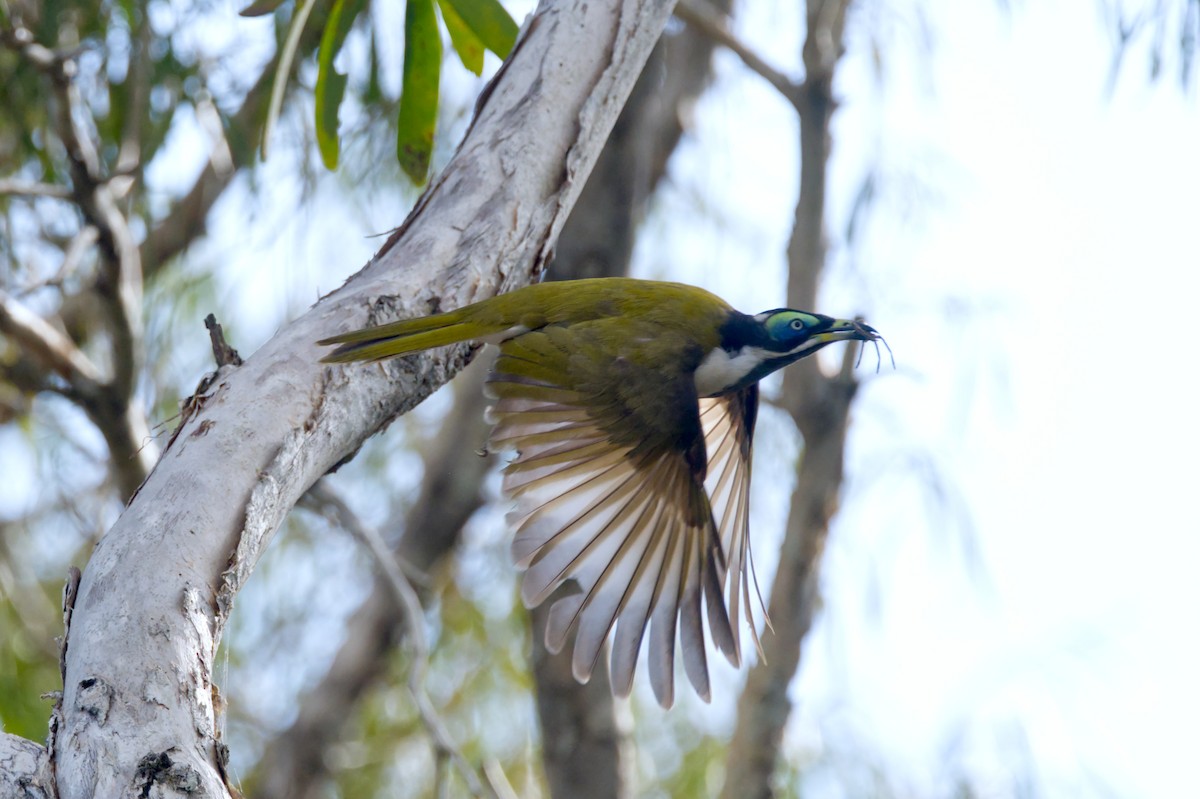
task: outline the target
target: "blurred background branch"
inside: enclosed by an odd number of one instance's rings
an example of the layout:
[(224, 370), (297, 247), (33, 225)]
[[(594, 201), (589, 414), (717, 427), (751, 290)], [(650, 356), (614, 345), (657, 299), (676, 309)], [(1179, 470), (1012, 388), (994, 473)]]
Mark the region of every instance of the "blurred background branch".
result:
[[(125, 175), (107, 176), (91, 131), (84, 123), (90, 117), (75, 80), (79, 68), (74, 51), (56, 52), (36, 41), (34, 33), (19, 22), (0, 33), (3, 44), (39, 71), (50, 85), (53, 98), (52, 128), (65, 152), (71, 187), (70, 197), (86, 225), (64, 254), (60, 275), (74, 264), (83, 245), (94, 239), (99, 258), (93, 286), (109, 343), (108, 374), (104, 379), (65, 336), (53, 334), (53, 326), (39, 320), (34, 323), (41, 335), (14, 337), (34, 349), (37, 357), (59, 356), (52, 368), (68, 381), (66, 394), (80, 405), (105, 438), (111, 454), (112, 473), (122, 497), (129, 498), (145, 478), (157, 455), (145, 417), (133, 394), (142, 361), (142, 276), (139, 256), (127, 219), (118, 206), (118, 182), (124, 183)], [(20, 317), (32, 322), (32, 313), (14, 308), (4, 316), (11, 323)], [(128, 157), (121, 165), (126, 172), (136, 165)]]

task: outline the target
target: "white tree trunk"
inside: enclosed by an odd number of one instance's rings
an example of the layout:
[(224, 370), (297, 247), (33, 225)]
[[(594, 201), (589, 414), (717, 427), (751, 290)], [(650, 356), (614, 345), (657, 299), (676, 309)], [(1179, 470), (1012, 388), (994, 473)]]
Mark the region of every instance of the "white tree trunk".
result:
[(285, 328), (240, 367), (221, 370), (125, 512), (100, 543), (83, 574), (68, 635), (64, 697), (48, 752), (12, 736), (0, 735), (0, 789), (39, 794), (51, 765), (62, 797), (173, 796), (228, 797), (216, 733), (211, 670), (214, 653), (234, 598), (288, 511), (313, 482), (357, 449), (362, 442), (447, 380), (465, 362), (465, 347), (449, 358), (428, 356), (372, 366), (327, 367), (315, 340), (366, 323), (371, 304), (394, 316), (427, 314), (434, 302), (450, 308), (528, 283), (539, 271), (671, 9), (674, 0), (550, 0), (527, 21), (517, 46), (488, 91), (458, 152), (399, 230), (364, 269)]

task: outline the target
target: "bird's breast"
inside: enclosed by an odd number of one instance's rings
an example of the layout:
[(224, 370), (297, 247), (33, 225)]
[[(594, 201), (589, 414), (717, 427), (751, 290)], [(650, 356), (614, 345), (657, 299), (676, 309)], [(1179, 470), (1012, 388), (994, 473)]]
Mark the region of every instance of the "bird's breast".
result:
[(744, 346), (732, 351), (719, 347), (710, 351), (702, 360), (694, 375), (695, 386), (699, 397), (707, 397), (718, 396), (737, 386), (764, 360), (765, 352), (759, 347)]

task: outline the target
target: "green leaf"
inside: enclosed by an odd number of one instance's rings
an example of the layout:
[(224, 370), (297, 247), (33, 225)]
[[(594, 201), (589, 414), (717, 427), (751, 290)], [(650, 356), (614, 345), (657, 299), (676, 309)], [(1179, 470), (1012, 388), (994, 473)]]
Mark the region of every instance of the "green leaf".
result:
[(346, 76), (337, 72), (333, 64), (355, 19), (365, 6), (367, 0), (335, 0), (324, 30), (318, 54), (318, 72), (315, 90), (315, 122), (318, 148), (326, 168), (330, 170), (336, 169), (339, 157), (338, 124), (338, 112), (348, 80)]
[(336, 170), (338, 164), (340, 151), (338, 135), (338, 111), (349, 79), (330, 68), (327, 72), (319, 73), (316, 89), (315, 116), (318, 148), (325, 167), (331, 171)]
[(485, 48), (481, 40), (474, 34), (448, 0), (438, 0), (438, 5), (453, 46), (465, 68), (473, 72), (476, 76), (480, 76), (482, 72)]
[(373, 27), (370, 39), (370, 44), (367, 79), (362, 95), (363, 103), (369, 107), (383, 105), (384, 97), (383, 91), (380, 81), (379, 57), (377, 43), (377, 32)]
[(402, 86), (398, 119), (397, 157), (402, 169), (417, 184), (423, 183), (428, 173), (436, 124), (442, 51), (433, 0), (408, 0), (406, 8), (405, 29), (405, 47)]
[(514, 45), (518, 30), (517, 25), (497, 0), (446, 0), (447, 5), (452, 6), (464, 23), (487, 48), (502, 58), (506, 58)]
[(285, 0), (255, 0), (251, 4), (239, 12), (240, 16), (251, 17), (261, 16), (272, 12), (282, 4)]

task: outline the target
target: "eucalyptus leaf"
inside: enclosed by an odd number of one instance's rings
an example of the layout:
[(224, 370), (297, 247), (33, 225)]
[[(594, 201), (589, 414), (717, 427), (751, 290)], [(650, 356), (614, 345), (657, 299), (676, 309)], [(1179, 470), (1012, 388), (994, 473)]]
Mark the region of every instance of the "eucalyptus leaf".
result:
[(423, 183), (427, 177), (433, 146), (433, 139), (436, 126), (442, 52), (441, 37), (437, 24), (433, 0), (408, 0), (406, 8), (405, 29), (405, 47), (402, 86), (398, 119), (397, 157), (402, 169), (417, 184)]
[(239, 12), (239, 16), (250, 17), (262, 16), (270, 13), (277, 9), (286, 0), (255, 0), (251, 4)]
[(511, 51), (519, 29), (514, 20), (497, 0), (444, 0), (448, 5), (452, 6), (464, 23), (487, 48), (502, 58), (506, 58)]
[(482, 41), (474, 34), (448, 0), (438, 0), (438, 5), (452, 44), (464, 67), (479, 77), (482, 73), (485, 46)]
[(356, 18), (366, 5), (366, 0), (335, 0), (324, 30), (318, 54), (318, 71), (315, 92), (315, 125), (318, 148), (326, 169), (336, 169), (339, 157), (338, 114), (348, 80), (346, 76), (336, 72), (333, 62), (344, 43), (346, 37)]

